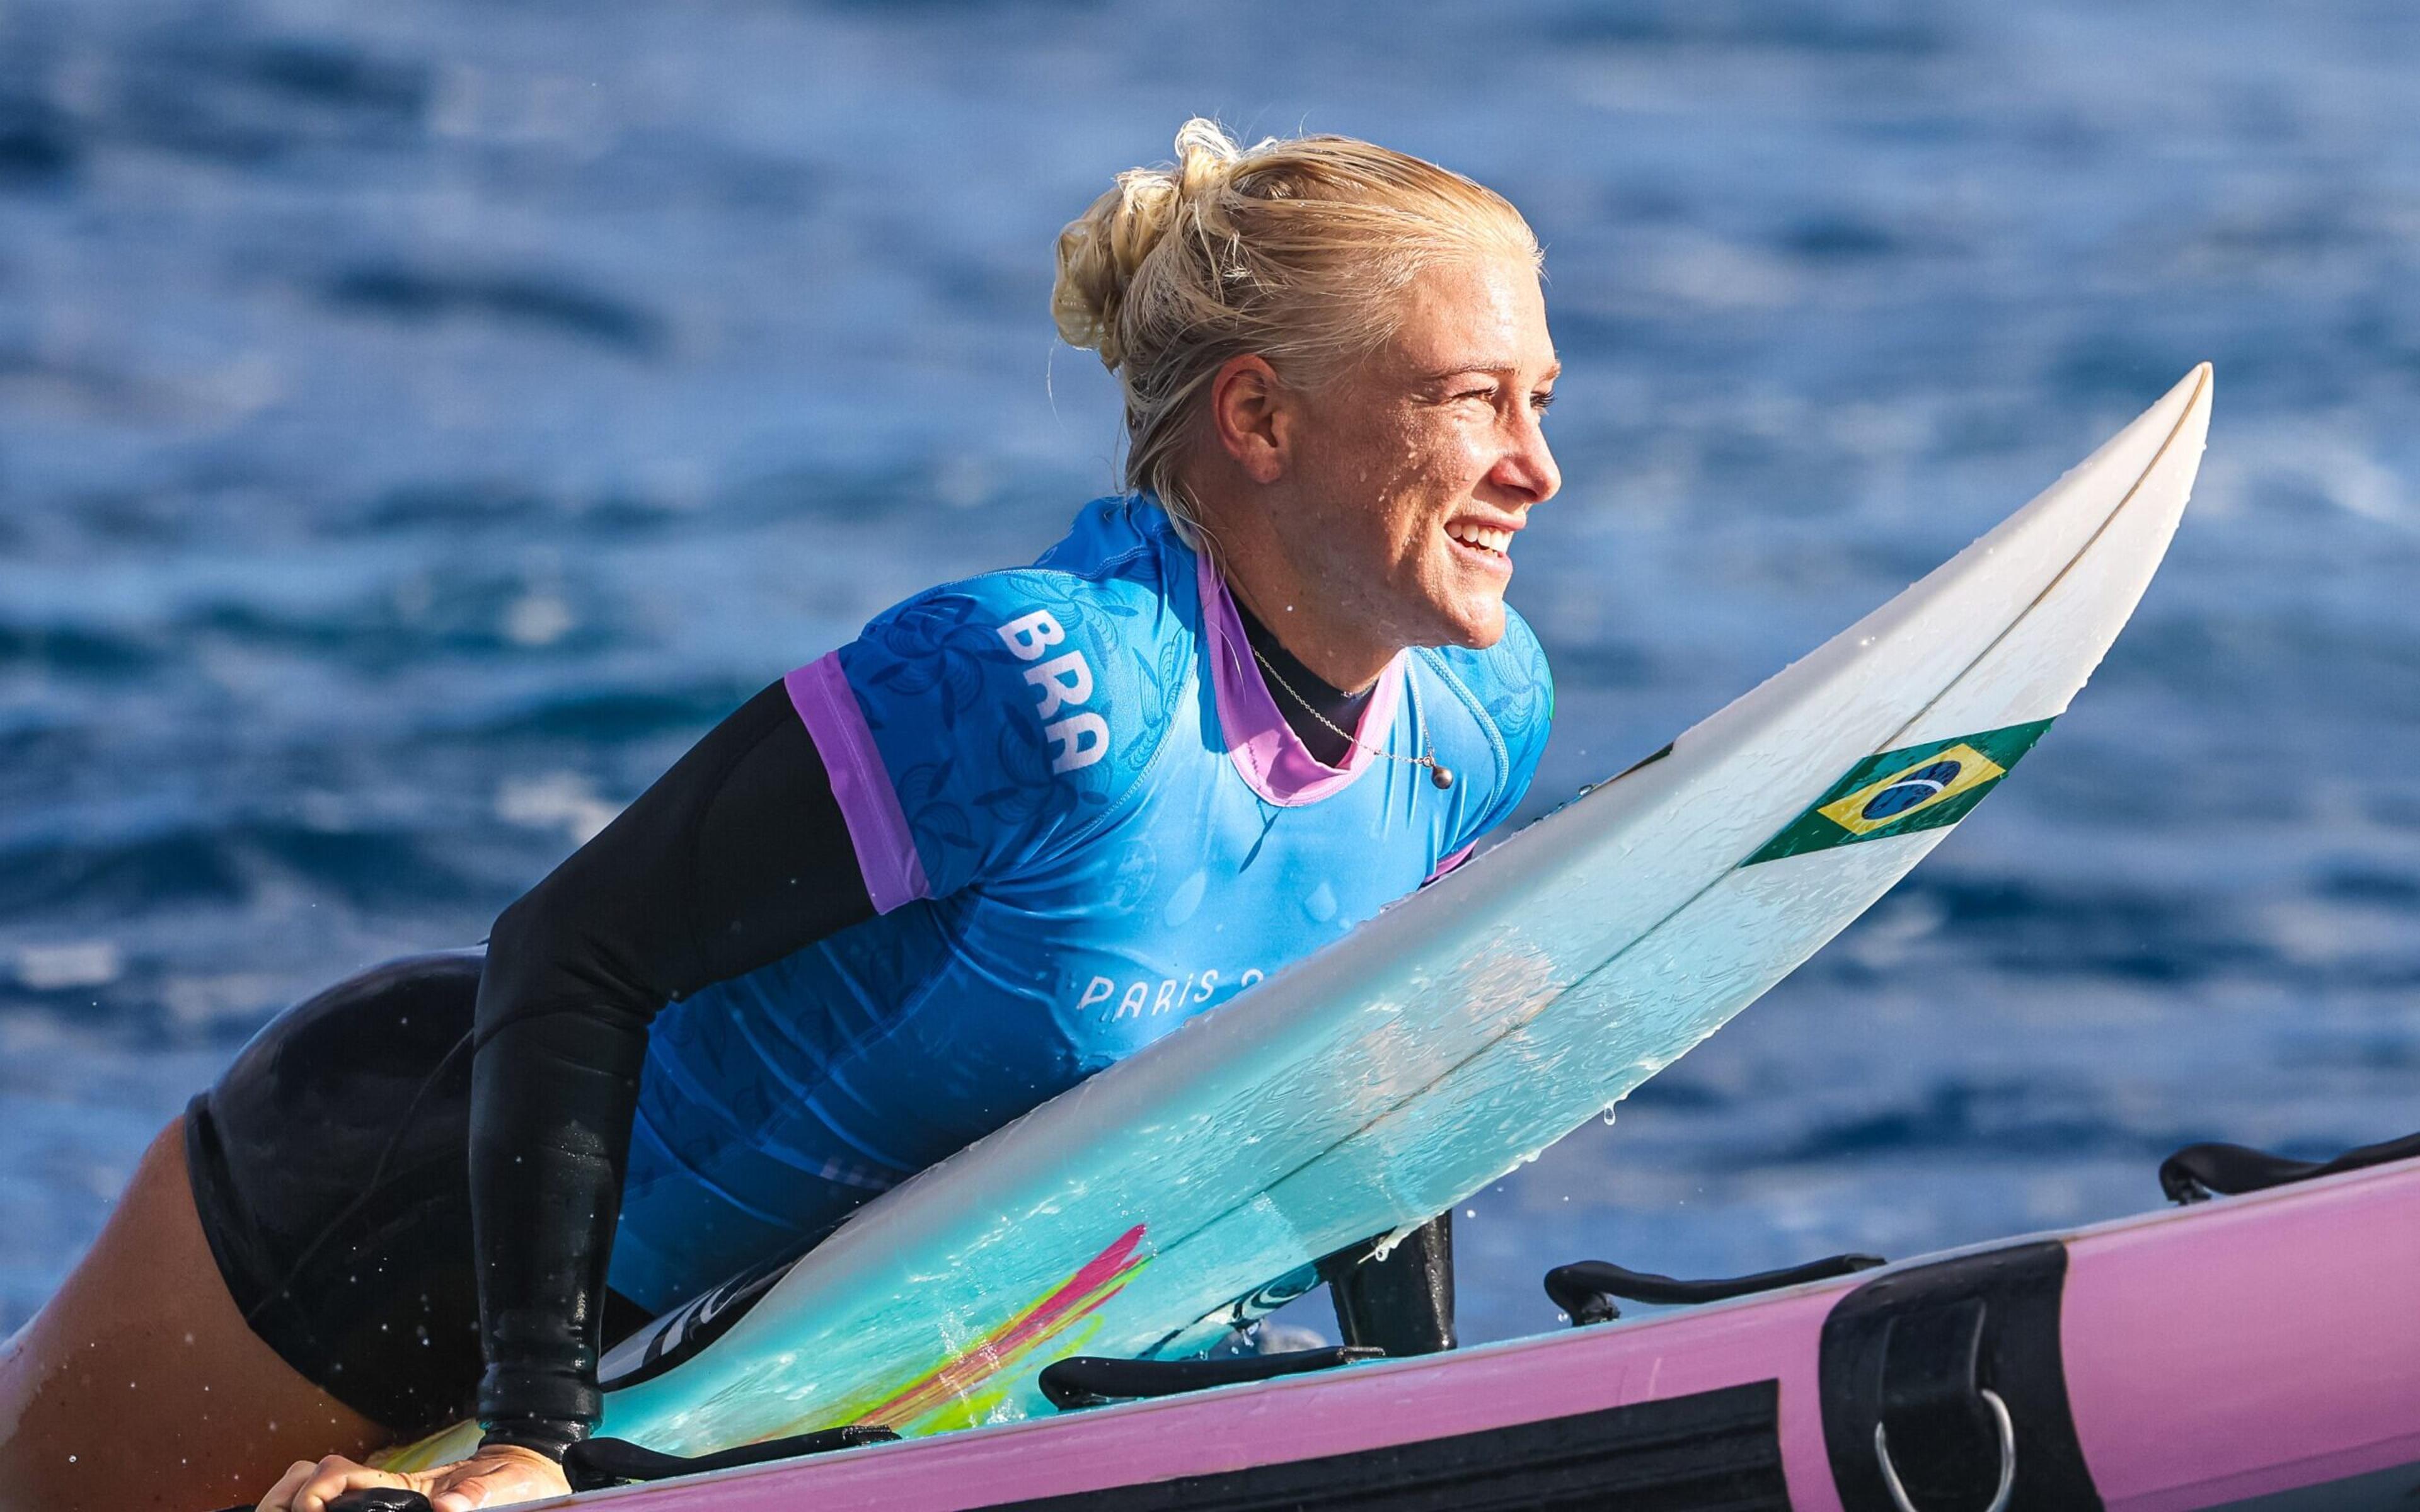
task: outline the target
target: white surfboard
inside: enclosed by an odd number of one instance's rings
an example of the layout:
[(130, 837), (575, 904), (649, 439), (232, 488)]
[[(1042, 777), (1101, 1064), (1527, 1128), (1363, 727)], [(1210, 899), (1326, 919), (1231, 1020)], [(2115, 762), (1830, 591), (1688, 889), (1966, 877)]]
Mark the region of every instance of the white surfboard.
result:
[[(704, 1298), (608, 1359), (605, 1432), (682, 1455), (856, 1421), (913, 1434), (1050, 1412), (1034, 1381), (1042, 1365), (1071, 1353), (1179, 1355), (1299, 1289), (1313, 1259), (1374, 1234), (1413, 1227), (1516, 1166), (1653, 1075), (1781, 979), (1885, 892), (1998, 782), (2081, 687), (2133, 609), (2177, 527), (2203, 450), (2212, 390), (2206, 363), (2075, 470), (1927, 578), (1618, 779), (1597, 788), (1323, 950), (884, 1196), (777, 1279)], [(458, 1430), (410, 1452), (403, 1464), (433, 1463), (468, 1446)]]

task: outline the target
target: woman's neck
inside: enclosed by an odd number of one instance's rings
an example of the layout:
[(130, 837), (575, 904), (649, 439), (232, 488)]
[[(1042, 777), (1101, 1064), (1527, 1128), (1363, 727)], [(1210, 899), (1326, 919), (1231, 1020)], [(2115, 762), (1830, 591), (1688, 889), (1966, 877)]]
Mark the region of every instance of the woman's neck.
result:
[(1232, 595), (1296, 661), (1333, 689), (1367, 691), (1404, 647), (1378, 630), (1352, 583), (1307, 581), (1296, 552), (1290, 551), (1266, 514), (1267, 499), (1202, 500), (1202, 514), (1215, 522), (1214, 563)]
[(1332, 768), (1345, 765), (1354, 746), (1348, 732), (1355, 730), (1375, 688), (1375, 682), (1353, 694), (1338, 689), (1297, 658), (1232, 590), (1241, 625), (1268, 681), (1280, 685), (1269, 688), (1272, 699), (1288, 726), (1314, 758)]

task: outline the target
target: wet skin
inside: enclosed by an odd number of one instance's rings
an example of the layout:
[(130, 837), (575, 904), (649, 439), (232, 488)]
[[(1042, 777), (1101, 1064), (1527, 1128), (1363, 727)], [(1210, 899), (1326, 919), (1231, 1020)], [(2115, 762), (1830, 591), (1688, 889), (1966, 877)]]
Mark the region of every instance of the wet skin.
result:
[(54, 1299), (0, 1350), (0, 1506), (14, 1512), (189, 1512), (252, 1497), (296, 1457), (338, 1448), (360, 1454), (392, 1436), (300, 1376), (253, 1333), (225, 1288), (196, 1217), (186, 1171), (181, 1119), (154, 1140), (99, 1238)]
[(1504, 631), (1503, 594), (1512, 573), (1510, 553), (1480, 548), (1455, 538), (1485, 530), (1518, 532), (1531, 509), (1554, 496), (1561, 480), (1541, 425), (1559, 372), (1538, 276), (1526, 260), (1504, 258), (1433, 266), (1408, 286), (1399, 329), (1375, 353), (1323, 383), (1295, 385), (1259, 356), (1233, 358), (1213, 381), (1204, 435), (1186, 470), (1229, 584), (1304, 664), (1340, 689), (1366, 687), (1402, 648), (1417, 645), (1492, 646)]

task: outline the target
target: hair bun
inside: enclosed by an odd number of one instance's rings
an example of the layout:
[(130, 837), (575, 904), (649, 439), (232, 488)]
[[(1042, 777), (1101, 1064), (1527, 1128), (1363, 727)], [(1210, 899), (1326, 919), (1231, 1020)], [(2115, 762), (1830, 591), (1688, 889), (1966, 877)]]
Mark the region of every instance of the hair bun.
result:
[(1105, 366), (1116, 371), (1126, 356), (1119, 333), (1120, 316), (1138, 270), (1176, 224), (1188, 205), (1196, 207), (1228, 184), (1242, 155), (1238, 146), (1216, 121), (1199, 116), (1187, 121), (1175, 136), (1175, 162), (1128, 170), (1079, 217), (1063, 227), (1058, 241), (1058, 266), (1050, 307), (1060, 335), (1072, 346), (1097, 350)]
[(1222, 363), (1245, 355), (1262, 359), (1289, 384), (1309, 393), (1393, 337), (1407, 311), (1404, 292), (1424, 269), (1450, 259), (1503, 258), (1537, 270), (1541, 254), (1528, 225), (1502, 196), (1438, 165), (1355, 138), (1328, 135), (1265, 139), (1243, 147), (1213, 120), (1193, 118), (1176, 133), (1174, 162), (1126, 172), (1060, 235), (1051, 308), (1058, 332), (1069, 344), (1096, 350), (1120, 385), (1126, 417), (1125, 487), (1155, 496), (1182, 537), (1205, 551), (1216, 545), (1186, 475), (1198, 447), (1194, 421)]

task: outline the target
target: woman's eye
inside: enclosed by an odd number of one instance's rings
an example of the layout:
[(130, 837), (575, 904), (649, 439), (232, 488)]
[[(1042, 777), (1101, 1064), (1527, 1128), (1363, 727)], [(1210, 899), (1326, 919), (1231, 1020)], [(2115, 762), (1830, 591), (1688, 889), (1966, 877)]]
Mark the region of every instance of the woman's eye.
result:
[(1534, 411), (1541, 416), (1544, 415), (1554, 403), (1555, 395), (1550, 392), (1541, 392), (1531, 395), (1531, 402)]

